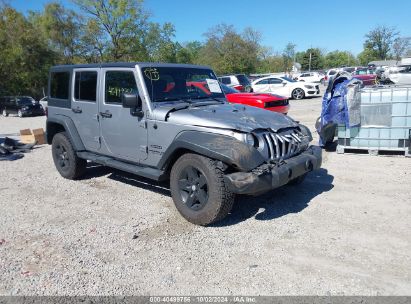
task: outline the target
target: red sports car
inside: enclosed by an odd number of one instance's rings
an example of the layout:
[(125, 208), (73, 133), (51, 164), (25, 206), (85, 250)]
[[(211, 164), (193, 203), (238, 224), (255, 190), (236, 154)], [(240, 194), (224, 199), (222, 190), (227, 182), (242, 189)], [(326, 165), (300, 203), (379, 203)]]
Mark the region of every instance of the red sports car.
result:
[[(235, 89), (220, 83), (220, 85), (224, 92), (229, 103), (242, 104), (257, 107), (276, 112), (287, 114), (289, 110), (289, 100), (284, 97), (272, 94), (262, 93), (242, 93)], [(191, 82), (186, 85), (192, 85), (196, 87), (202, 91), (200, 92), (210, 95), (207, 84), (206, 82)]]

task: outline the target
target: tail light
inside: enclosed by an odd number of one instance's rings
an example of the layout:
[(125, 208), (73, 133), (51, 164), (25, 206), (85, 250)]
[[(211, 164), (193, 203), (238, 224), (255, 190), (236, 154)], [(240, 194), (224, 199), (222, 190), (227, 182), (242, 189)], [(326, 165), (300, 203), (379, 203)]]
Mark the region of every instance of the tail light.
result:
[(326, 74), (324, 78), (326, 81), (328, 80), (328, 76)]
[(237, 85), (233, 87), (233, 88), (242, 92), (244, 91), (244, 86), (240, 85)]

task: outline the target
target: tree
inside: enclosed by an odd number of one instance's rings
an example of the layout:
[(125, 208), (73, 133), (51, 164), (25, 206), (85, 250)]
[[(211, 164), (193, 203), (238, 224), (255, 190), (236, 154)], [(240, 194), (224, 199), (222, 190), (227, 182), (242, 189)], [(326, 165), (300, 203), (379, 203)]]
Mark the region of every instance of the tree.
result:
[(410, 49), (411, 41), (411, 37), (402, 38), (398, 37), (394, 40), (392, 47), (392, 49), (394, 57), (397, 61), (401, 60), (402, 56), (404, 56)]
[(210, 29), (205, 35), (207, 39), (203, 47), (200, 51), (200, 55), (198, 59), (198, 63), (204, 64), (212, 66), (215, 71), (220, 74), (229, 73), (249, 73), (255, 71), (259, 53), (258, 32), (248, 28), (241, 35), (230, 25), (220, 24)]
[(0, 49), (0, 93), (6, 95), (30, 95), (37, 98), (42, 96), (42, 89), (47, 86), (48, 71), (50, 66), (54, 64), (56, 60), (56, 53), (49, 49), (48, 44), (38, 32), (37, 28), (30, 23), (25, 16), (5, 4), (0, 10), (0, 43), (2, 47)]
[(132, 50), (135, 49), (135, 45), (130, 46), (131, 41), (134, 44), (141, 41), (149, 25), (147, 20), (149, 15), (144, 9), (142, 4), (143, 0), (130, 1), (132, 0), (100, 0), (96, 1), (92, 0), (74, 0), (75, 3), (87, 14), (93, 19), (100, 29), (104, 31), (108, 38), (106, 48), (110, 55), (111, 59), (117, 61), (129, 55)]
[(301, 61), (300, 62), (302, 66), (302, 70), (317, 70), (323, 68), (324, 64), (324, 57), (321, 50), (318, 48), (309, 48), (311, 49), (307, 49), (304, 53), (300, 54), (297, 53), (298, 57), (300, 57)]
[(380, 59), (377, 54), (375, 50), (369, 48), (365, 48), (360, 54), (357, 55), (359, 63), (364, 66), (368, 65), (369, 62), (374, 61)]
[(80, 16), (75, 12), (73, 10), (67, 9), (59, 3), (53, 2), (46, 4), (43, 13), (30, 13), (30, 20), (34, 25), (38, 27), (39, 31), (43, 34), (49, 45), (56, 53), (61, 54), (60, 62), (64, 64), (72, 64), (76, 62), (76, 58), (80, 52), (80, 33), (81, 23)]
[(291, 70), (295, 57), (295, 51), (296, 45), (290, 42), (286, 45), (286, 46), (282, 54), (284, 63), (284, 71), (288, 72), (289, 71)]
[(341, 51), (335, 50), (337, 51), (330, 52), (325, 56), (324, 61), (324, 67), (331, 68), (335, 67), (348, 66), (355, 65), (357, 64), (357, 60), (352, 53), (351, 53), (347, 51)]
[(381, 25), (372, 30), (366, 34), (366, 40), (364, 44), (364, 49), (368, 49), (374, 51), (377, 59), (384, 60), (389, 59), (392, 46), (395, 40), (399, 36), (399, 32), (396, 31), (395, 28)]

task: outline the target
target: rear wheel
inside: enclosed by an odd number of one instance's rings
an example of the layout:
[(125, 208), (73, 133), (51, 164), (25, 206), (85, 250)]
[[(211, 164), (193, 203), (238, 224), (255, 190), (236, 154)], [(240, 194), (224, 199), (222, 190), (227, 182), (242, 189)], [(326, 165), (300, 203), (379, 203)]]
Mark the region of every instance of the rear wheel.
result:
[(18, 117), (22, 118), (23, 116), (23, 114), (21, 110), (18, 110), (18, 114), (17, 112), (18, 116)]
[(7, 117), (8, 115), (7, 111), (5, 110), (7, 109), (3, 109), (2, 114), (2, 116)]
[(227, 188), (224, 181), (224, 175), (222, 171), (216, 164), (216, 162), (208, 158), (194, 154), (185, 154), (178, 159), (172, 168), (170, 178), (170, 187), (173, 200), (178, 211), (185, 219), (194, 224), (199, 225), (207, 225), (222, 219), (231, 211), (234, 201), (234, 195)]
[(52, 152), (53, 160), (57, 170), (64, 178), (71, 179), (76, 179), (80, 177), (84, 174), (86, 167), (87, 161), (78, 157), (77, 156), (71, 143), (65, 132), (57, 133), (53, 138), (52, 143)]
[(292, 91), (292, 97), (297, 100), (303, 99), (305, 97), (305, 93), (303, 89), (299, 88), (297, 88)]

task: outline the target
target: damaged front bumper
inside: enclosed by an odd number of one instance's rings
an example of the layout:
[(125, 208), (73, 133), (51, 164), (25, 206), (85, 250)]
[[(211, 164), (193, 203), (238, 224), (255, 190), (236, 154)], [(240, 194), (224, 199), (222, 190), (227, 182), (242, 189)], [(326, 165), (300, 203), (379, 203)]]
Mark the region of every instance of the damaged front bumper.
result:
[(310, 146), (307, 150), (300, 154), (291, 158), (279, 162), (275, 164), (264, 164), (249, 172), (238, 172), (225, 175), (225, 182), (231, 192), (238, 194), (258, 195), (284, 185), (296, 178), (306, 173), (314, 170), (320, 168), (322, 161), (322, 152), (320, 147), (316, 146)]

